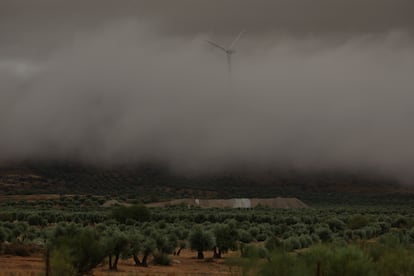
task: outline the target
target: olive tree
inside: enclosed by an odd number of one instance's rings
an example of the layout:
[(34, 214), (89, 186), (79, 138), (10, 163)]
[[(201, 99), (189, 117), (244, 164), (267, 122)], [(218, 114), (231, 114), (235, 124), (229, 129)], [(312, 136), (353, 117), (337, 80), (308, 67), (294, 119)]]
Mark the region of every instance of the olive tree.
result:
[(238, 233), (236, 229), (236, 228), (231, 225), (225, 224), (220, 224), (215, 227), (213, 231), (215, 238), (214, 254), (214, 258), (221, 258), (222, 253), (226, 253), (229, 249), (234, 249), (237, 247)]
[(199, 259), (203, 259), (204, 255), (203, 251), (210, 249), (211, 249), (214, 245), (213, 237), (210, 232), (205, 231), (204, 232), (200, 226), (195, 226), (191, 232), (189, 237), (190, 245), (191, 249), (197, 251), (197, 258)]
[(106, 248), (106, 254), (108, 255), (109, 263), (109, 269), (112, 270), (117, 270), (117, 267), (120, 255), (125, 252), (128, 248), (129, 242), (128, 238), (125, 233), (122, 232), (117, 229), (108, 229), (106, 233), (105, 232)]
[[(138, 231), (134, 229), (127, 234), (129, 242), (128, 253), (126, 254), (132, 255), (136, 266), (148, 266), (147, 260), (150, 255), (155, 251), (156, 245), (155, 240), (151, 237), (146, 237)], [(139, 259), (139, 255), (142, 255), (142, 260)]]
[(68, 263), (72, 266), (76, 273), (81, 275), (90, 273), (89, 272), (104, 260), (105, 256), (105, 245), (99, 234), (93, 228), (86, 228), (82, 229), (71, 229), (72, 231), (52, 237), (49, 241), (47, 250), (49, 251), (52, 258), (59, 258), (59, 256), (65, 256)]

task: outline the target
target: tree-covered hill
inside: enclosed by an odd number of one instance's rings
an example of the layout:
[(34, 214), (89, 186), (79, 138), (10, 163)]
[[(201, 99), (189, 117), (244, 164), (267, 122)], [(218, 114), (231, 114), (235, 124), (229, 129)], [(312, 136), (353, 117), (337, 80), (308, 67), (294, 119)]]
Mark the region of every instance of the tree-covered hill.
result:
[(70, 163), (27, 163), (18, 165), (0, 166), (0, 194), (37, 194), (41, 193), (64, 194), (87, 194), (123, 196), (129, 198), (139, 198), (145, 201), (154, 201), (175, 198), (197, 197), (202, 198), (264, 197), (298, 197), (306, 202), (345, 203), (362, 202), (368, 199), (380, 202), (391, 200), (394, 195), (411, 198), (411, 189), (403, 186), (395, 179), (372, 173), (334, 170), (299, 170), (295, 169), (247, 170), (235, 169), (227, 171), (205, 174), (196, 174), (188, 175), (175, 173), (165, 166), (152, 164), (130, 166), (104, 167), (88, 166)]

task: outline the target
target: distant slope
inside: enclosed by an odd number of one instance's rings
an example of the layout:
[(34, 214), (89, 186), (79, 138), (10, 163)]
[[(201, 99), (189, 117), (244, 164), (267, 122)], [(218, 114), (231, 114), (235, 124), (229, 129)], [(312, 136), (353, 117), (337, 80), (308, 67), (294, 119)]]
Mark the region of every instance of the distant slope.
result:
[(148, 207), (165, 207), (169, 206), (182, 205), (190, 207), (213, 208), (255, 208), (260, 206), (278, 209), (295, 209), (308, 208), (308, 206), (297, 198), (286, 198), (279, 197), (275, 198), (253, 198), (249, 199), (245, 198), (221, 199), (178, 199), (169, 201), (150, 203), (145, 205)]
[(296, 197), (307, 202), (338, 202), (351, 203), (365, 197), (382, 201), (386, 198), (396, 194), (411, 198), (412, 188), (404, 188), (395, 179), (368, 173), (327, 170), (323, 171), (303, 171), (288, 169), (280, 169), (261, 171), (234, 170), (220, 173), (195, 176), (188, 176), (175, 174), (163, 166), (150, 164), (135, 166), (128, 166), (113, 168), (101, 168), (62, 163), (56, 164), (34, 163), (0, 167), (0, 194), (19, 194), (42, 193), (67, 194), (87, 194), (123, 196), (127, 198), (139, 198), (145, 202), (150, 202), (180, 198), (247, 198)]

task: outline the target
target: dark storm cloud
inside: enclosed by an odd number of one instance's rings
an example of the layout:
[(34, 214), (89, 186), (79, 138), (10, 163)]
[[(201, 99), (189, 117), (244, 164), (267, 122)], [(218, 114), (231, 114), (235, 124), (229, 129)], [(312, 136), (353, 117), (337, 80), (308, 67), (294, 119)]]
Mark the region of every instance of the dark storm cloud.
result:
[[(0, 110), (0, 161), (44, 158), (79, 160), (92, 163), (113, 164), (151, 160), (165, 161), (178, 170), (203, 170), (220, 169), (235, 163), (260, 166), (289, 165), (301, 167), (353, 167), (364, 166), (405, 176), (411, 174), (410, 164), (414, 161), (412, 117), (414, 56), (411, 18), (406, 13), (412, 4), (408, 1), (220, 1), (179, 1), (124, 2), (94, 1), (55, 1), (47, 4), (43, 1), (1, 1)], [(207, 38), (227, 44), (242, 27), (247, 30), (235, 54), (232, 88), (228, 82), (224, 55), (204, 42)]]
[[(208, 33), (220, 36), (234, 35), (244, 28), (251, 36), (261, 36), (268, 34), (282, 36), (332, 36), (342, 41), (354, 35), (365, 34), (379, 34), (397, 30), (413, 34), (414, 26), (414, 18), (412, 14), (414, 7), (414, 1), (410, 0), (257, 0), (131, 0), (116, 1), (112, 0), (90, 0), (86, 1), (76, 0), (1, 0), (0, 5), (0, 49), (3, 54), (11, 54), (16, 51), (20, 54), (39, 55), (68, 42), (78, 32), (92, 31), (105, 22), (127, 18), (152, 20), (163, 34), (192, 36), (201, 33)], [(25, 47), (16, 49), (16, 44)]]

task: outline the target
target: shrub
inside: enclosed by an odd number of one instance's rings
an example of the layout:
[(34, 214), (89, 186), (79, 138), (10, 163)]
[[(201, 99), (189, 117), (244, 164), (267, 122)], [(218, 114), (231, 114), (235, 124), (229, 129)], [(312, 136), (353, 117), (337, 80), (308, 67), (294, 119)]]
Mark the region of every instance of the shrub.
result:
[(344, 231), (343, 235), (345, 239), (352, 240), (354, 238), (353, 231), (348, 229)]
[(335, 218), (333, 218), (329, 220), (328, 219), (327, 224), (328, 224), (331, 231), (335, 232), (343, 230), (345, 230), (346, 226), (346, 225), (342, 220)]
[(260, 230), (258, 227), (252, 227), (248, 229), (248, 231), (255, 240), (258, 234), (259, 234)]
[(285, 218), (285, 223), (289, 224), (287, 225), (292, 225), (296, 224), (300, 222), (300, 219), (297, 217), (291, 216), (289, 216)]
[(310, 268), (316, 268), (317, 264), (319, 264), (321, 275), (359, 275), (363, 276), (376, 275), (374, 265), (370, 258), (359, 248), (355, 246), (334, 246), (327, 245), (323, 246), (318, 246), (311, 248), (302, 255), (305, 262)]
[(269, 259), (270, 261), (265, 263), (259, 270), (259, 274), (265, 276), (273, 276), (275, 275), (280, 276), (303, 275), (313, 275), (309, 268), (305, 266), (304, 262), (300, 259), (297, 256), (276, 251), (271, 255)]
[(32, 214), (27, 217), (27, 221), (29, 224), (30, 225), (42, 225), (42, 218), (37, 214)]
[(99, 235), (93, 229), (88, 228), (76, 231), (73, 235), (66, 235), (55, 238), (51, 240), (49, 245), (51, 258), (55, 257), (55, 254), (59, 255), (63, 252), (68, 255), (68, 259), (78, 274), (87, 274), (100, 263), (104, 260), (106, 248)]
[(160, 252), (158, 252), (153, 255), (153, 263), (156, 265), (162, 265), (166, 266), (171, 265), (171, 257), (167, 254)]
[(162, 233), (157, 233), (153, 235), (153, 237), (156, 243), (156, 248), (157, 248), (159, 252), (170, 254), (173, 252), (176, 247), (177, 243), (177, 238), (174, 234), (170, 234), (166, 235)]
[(61, 250), (63, 251), (56, 250), (53, 255), (50, 259), (50, 275), (58, 275), (71, 276), (75, 276), (77, 275), (76, 270), (73, 266), (73, 265), (71, 261), (70, 256), (67, 251)]
[(409, 233), (407, 233), (410, 238), (411, 242), (414, 242), (414, 227), (412, 228), (407, 232)]
[(400, 217), (399, 215), (396, 219), (395, 218), (391, 224), (392, 227), (401, 228), (403, 228), (407, 226), (408, 224), (408, 219), (405, 217), (400, 215)]
[(265, 246), (269, 251), (273, 251), (282, 247), (283, 245), (282, 241), (277, 237), (275, 236), (270, 238), (265, 242)]
[(249, 243), (253, 241), (253, 238), (251, 234), (247, 231), (243, 229), (242, 229), (238, 231), (239, 240), (244, 243)]
[[(393, 248), (386, 248), (386, 250), (382, 250), (383, 254), (379, 257), (376, 265), (378, 273), (378, 275), (414, 275), (414, 255), (412, 250), (408, 250), (404, 248), (398, 247)], [(375, 250), (378, 251), (378, 249)]]
[(268, 250), (264, 247), (263, 246), (259, 246), (258, 249), (258, 257), (261, 258), (267, 258), (269, 257), (269, 253)]
[(257, 235), (256, 240), (259, 242), (265, 241), (267, 239), (267, 235), (265, 233), (261, 233)]
[(360, 239), (365, 239), (367, 238), (366, 231), (363, 229), (356, 229), (358, 230), (354, 230), (353, 233), (354, 238), (357, 237)]
[(241, 253), (241, 257), (246, 258), (266, 258), (269, 256), (269, 252), (268, 251), (265, 247), (253, 245), (254, 244), (249, 244), (247, 245), (243, 245), (240, 249)]
[(147, 221), (149, 220), (151, 215), (149, 209), (146, 207), (142, 205), (135, 205), (133, 206), (128, 206), (130, 207), (124, 206), (118, 207), (112, 210), (112, 217), (119, 222), (123, 224), (125, 224), (127, 219), (131, 219), (140, 222)]
[(311, 240), (312, 238), (313, 243), (319, 243), (321, 240), (318, 235), (314, 233), (314, 234), (311, 235)]
[(401, 232), (402, 231), (393, 231), (380, 236), (379, 241), (380, 243), (392, 248), (395, 247), (400, 246), (404, 246), (409, 244), (410, 243), (410, 239), (409, 235), (406, 234)]
[(7, 240), (8, 238), (8, 234), (6, 229), (2, 227), (0, 227), (0, 243), (1, 243)]
[(324, 242), (328, 242), (332, 240), (332, 233), (330, 229), (325, 227), (319, 227), (321, 228), (317, 228), (316, 231), (315, 231), (320, 240)]
[(29, 256), (31, 255), (30, 250), (28, 246), (20, 243), (13, 243), (9, 244), (5, 244), (3, 248), (3, 253), (9, 255), (19, 256), (24, 257)]
[(308, 235), (301, 235), (300, 237), (299, 235), (299, 240), (301, 244), (301, 246), (302, 248), (306, 248), (312, 245), (313, 242), (312, 241), (311, 237)]
[(350, 218), (348, 222), (348, 227), (353, 230), (362, 228), (368, 225), (368, 220), (365, 216), (361, 215), (355, 215), (351, 217)]
[(287, 251), (291, 251), (296, 249), (300, 249), (302, 247), (298, 237), (294, 236), (292, 236), (285, 240), (284, 241), (284, 249)]
[(391, 224), (386, 222), (377, 222), (376, 224), (379, 228), (379, 233), (377, 234), (383, 234), (389, 231), (391, 227)]

